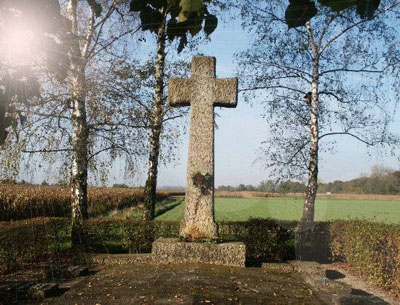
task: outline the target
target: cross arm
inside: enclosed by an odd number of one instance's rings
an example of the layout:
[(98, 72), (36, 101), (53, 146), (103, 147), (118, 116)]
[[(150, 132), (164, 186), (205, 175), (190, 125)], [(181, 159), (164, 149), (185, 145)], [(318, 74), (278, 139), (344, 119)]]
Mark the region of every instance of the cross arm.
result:
[(177, 78), (171, 78), (169, 82), (169, 102), (171, 107), (175, 107), (190, 106), (191, 92), (191, 91), (193, 87), (193, 82), (191, 79)]
[(231, 78), (229, 79), (216, 79), (215, 86), (215, 100), (214, 105), (217, 106), (230, 108), (234, 108), (237, 106), (238, 94), (238, 78)]

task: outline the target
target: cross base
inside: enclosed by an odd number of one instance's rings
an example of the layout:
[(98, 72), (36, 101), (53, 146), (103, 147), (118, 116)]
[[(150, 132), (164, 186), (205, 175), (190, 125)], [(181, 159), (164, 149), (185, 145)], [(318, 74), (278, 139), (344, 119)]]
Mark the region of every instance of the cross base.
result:
[(155, 263), (202, 263), (220, 265), (230, 266), (245, 267), (246, 248), (243, 242), (230, 242), (218, 244), (209, 243), (183, 242), (173, 238), (160, 238), (153, 242), (152, 247), (152, 255)]
[(216, 222), (212, 219), (196, 219), (194, 220), (187, 220), (189, 221), (182, 220), (180, 228), (180, 236), (188, 238), (189, 237), (195, 239), (218, 239), (218, 226)]

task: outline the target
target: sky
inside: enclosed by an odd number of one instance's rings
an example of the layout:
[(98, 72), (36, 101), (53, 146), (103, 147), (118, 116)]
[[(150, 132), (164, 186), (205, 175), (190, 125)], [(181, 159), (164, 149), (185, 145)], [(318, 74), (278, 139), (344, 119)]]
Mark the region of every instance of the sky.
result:
[[(217, 126), (215, 137), (215, 186), (247, 184), (257, 185), (262, 181), (268, 179), (270, 172), (261, 162), (257, 162), (258, 152), (262, 141), (268, 140), (269, 134), (267, 123), (261, 116), (264, 110), (262, 104), (256, 100), (250, 105), (245, 103), (243, 97), (239, 94), (238, 106), (234, 109), (222, 108), (215, 109), (219, 116), (216, 120)], [(400, 169), (400, 164), (397, 158), (391, 157), (376, 149), (368, 149), (363, 145), (349, 137), (339, 135), (337, 139), (336, 152), (328, 154), (320, 154), (320, 164), (319, 177), (322, 182), (330, 182), (336, 180), (349, 180), (371, 172), (372, 167), (376, 165), (396, 169)], [(240, 23), (231, 23), (220, 24), (212, 36), (211, 42), (200, 48), (200, 52), (207, 56), (215, 56), (217, 61), (217, 77), (235, 77), (235, 64), (234, 54), (244, 50), (251, 41), (251, 37), (241, 29)], [(179, 161), (165, 166), (161, 165), (158, 186), (186, 186), (186, 172), (189, 134), (186, 134), (178, 151)], [(393, 127), (400, 131), (400, 121), (398, 117)], [(145, 177), (139, 177), (139, 184), (144, 183)]]
[[(246, 103), (240, 93), (237, 108), (215, 108), (218, 115), (216, 122), (218, 126), (215, 136), (215, 186), (247, 184), (257, 185), (262, 181), (270, 178), (270, 172), (263, 163), (257, 160), (260, 156), (258, 152), (262, 142), (268, 140), (270, 135), (267, 122), (261, 116), (264, 110), (260, 100), (254, 100), (251, 105)], [(358, 142), (348, 137), (337, 137), (336, 153), (320, 154), (320, 161), (319, 177), (322, 182), (330, 182), (336, 180), (349, 180), (370, 172), (375, 165), (399, 169), (400, 164), (397, 158), (387, 156), (381, 152), (373, 149), (368, 150)], [(250, 45), (252, 37), (242, 30), (239, 21), (230, 22), (220, 23), (217, 29), (211, 36), (211, 41), (201, 46), (198, 52), (208, 56), (215, 56), (217, 60), (217, 78), (236, 77), (236, 69), (235, 54), (246, 49)], [(186, 173), (189, 135), (187, 132), (181, 140), (181, 144), (176, 152), (178, 161), (165, 165), (160, 164), (158, 187), (184, 187), (186, 183)], [(129, 185), (144, 185), (146, 178), (146, 170), (141, 171), (134, 179), (128, 180), (123, 174), (123, 166), (116, 164), (110, 171), (108, 186), (117, 183), (125, 183)], [(22, 173), (21, 179), (37, 183), (47, 179), (49, 172), (44, 170), (34, 173)], [(392, 127), (400, 131), (400, 116)], [(143, 46), (143, 54), (149, 54), (148, 50)], [(239, 89), (241, 86), (241, 79), (239, 79)], [(141, 52), (140, 47), (136, 52)]]

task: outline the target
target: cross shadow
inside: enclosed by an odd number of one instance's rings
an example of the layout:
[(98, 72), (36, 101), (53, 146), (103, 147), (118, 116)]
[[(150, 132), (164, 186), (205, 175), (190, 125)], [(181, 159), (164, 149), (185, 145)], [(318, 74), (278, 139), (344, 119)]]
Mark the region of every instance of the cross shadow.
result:
[[(352, 296), (363, 297), (367, 297), (368, 299), (368, 304), (387, 305), (391, 305), (379, 297), (365, 291), (361, 289), (353, 288), (352, 288), (350, 293)], [(341, 279), (346, 278), (346, 275), (338, 271), (334, 270), (328, 270), (330, 269), (326, 270), (326, 277), (331, 280), (337, 280)], [(357, 301), (363, 302), (361, 298), (360, 300)], [(345, 301), (343, 304), (347, 304)], [(347, 303), (350, 304), (354, 304), (352, 303)], [(356, 303), (359, 304), (363, 304), (361, 303)]]
[(351, 291), (351, 295), (363, 297), (368, 297), (369, 301), (368, 305), (369, 304), (385, 305), (389, 305), (391, 304), (385, 301), (381, 298), (372, 294), (369, 293), (361, 289), (354, 289), (354, 287)]
[(334, 270), (326, 270), (326, 277), (331, 280), (335, 280), (342, 279), (346, 277), (345, 274), (342, 273), (338, 271)]
[(351, 293), (353, 295), (366, 296), (370, 297), (368, 296), (373, 296), (373, 295), (361, 289), (358, 289), (352, 288)]

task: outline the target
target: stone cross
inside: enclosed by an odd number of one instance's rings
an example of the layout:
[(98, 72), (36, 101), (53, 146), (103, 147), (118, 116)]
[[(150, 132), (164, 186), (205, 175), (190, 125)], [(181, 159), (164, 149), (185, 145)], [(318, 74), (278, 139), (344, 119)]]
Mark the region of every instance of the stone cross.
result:
[(192, 63), (192, 77), (188, 79), (172, 78), (169, 83), (169, 97), (170, 105), (174, 107), (191, 106), (191, 115), (188, 164), (187, 173), (187, 183), (184, 213), (184, 218), (181, 224), (180, 235), (187, 238), (218, 238), (218, 228), (215, 221), (214, 204), (214, 106), (235, 108), (237, 104), (238, 88), (238, 78), (226, 79), (217, 79), (215, 70), (216, 62), (215, 57), (194, 57)]

